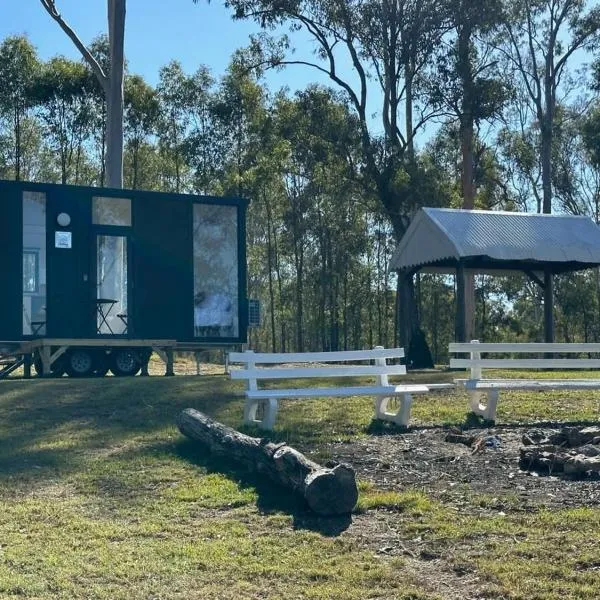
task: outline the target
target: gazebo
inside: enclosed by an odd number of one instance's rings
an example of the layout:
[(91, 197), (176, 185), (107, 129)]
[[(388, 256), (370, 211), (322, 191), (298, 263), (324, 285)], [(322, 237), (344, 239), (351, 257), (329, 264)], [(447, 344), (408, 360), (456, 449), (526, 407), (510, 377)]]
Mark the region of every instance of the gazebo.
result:
[(600, 265), (600, 229), (589, 217), (583, 216), (432, 208), (422, 208), (416, 214), (392, 257), (390, 268), (398, 273), (400, 289), (418, 272), (455, 273), (457, 294), (456, 341), (466, 341), (465, 271), (502, 275), (521, 271), (544, 290), (544, 325), (546, 342), (554, 342), (553, 309), (553, 275), (587, 269)]

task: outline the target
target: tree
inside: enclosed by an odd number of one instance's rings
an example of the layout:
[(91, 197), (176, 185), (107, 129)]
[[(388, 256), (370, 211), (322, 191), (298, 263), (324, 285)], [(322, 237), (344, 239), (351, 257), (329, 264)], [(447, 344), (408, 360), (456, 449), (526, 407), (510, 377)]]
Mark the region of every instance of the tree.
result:
[(534, 113), (539, 134), (539, 151), (541, 166), (542, 194), (542, 212), (552, 213), (552, 185), (553, 177), (552, 154), (556, 113), (559, 100), (559, 92), (568, 79), (567, 64), (577, 51), (591, 49), (598, 42), (600, 29), (600, 7), (589, 8), (587, 0), (556, 0), (549, 2), (542, 0), (512, 0), (508, 4), (504, 19), (502, 31), (505, 42), (497, 45), (522, 83), (527, 98)]
[(43, 66), (36, 88), (36, 99), (39, 113), (44, 124), (48, 142), (60, 160), (61, 182), (65, 184), (71, 182), (76, 184), (81, 183), (80, 176), (85, 155), (85, 147), (91, 131), (93, 119), (92, 87), (90, 83), (88, 71), (83, 64), (69, 60), (63, 57), (54, 57)]
[[(306, 60), (287, 57), (285, 51), (290, 46), (287, 38), (277, 40), (264, 36), (254, 44), (258, 64), (272, 66), (301, 65), (326, 74), (344, 93), (359, 120), (363, 168), (367, 188), (374, 188), (391, 223), (397, 240), (403, 236), (416, 209), (423, 204), (425, 197), (418, 185), (409, 185), (413, 180), (424, 179), (413, 154), (415, 136), (435, 114), (426, 98), (421, 98), (417, 107), (414, 95), (420, 72), (443, 35), (442, 16), (435, 1), (431, 0), (237, 0), (225, 0), (225, 6), (233, 9), (234, 17), (240, 19), (253, 19), (267, 30), (288, 24), (292, 32), (302, 29), (308, 33), (317, 45), (316, 57)], [(411, 278), (406, 278), (403, 296), (406, 308), (400, 329), (404, 345), (418, 324)], [(369, 127), (373, 101), (377, 102), (384, 134), (374, 134)], [(352, 65), (352, 75), (345, 76), (341, 66), (345, 59)], [(403, 125), (398, 119), (403, 107), (407, 113)], [(418, 116), (413, 123), (413, 113), (418, 110)]]
[(145, 82), (141, 76), (135, 75), (125, 78), (125, 95), (124, 99), (125, 107), (125, 138), (131, 154), (131, 188), (138, 189), (142, 176), (140, 172), (142, 162), (141, 158), (147, 139), (156, 131), (159, 115), (159, 104), (155, 90)]
[(72, 41), (83, 57), (95, 75), (105, 94), (107, 111), (106, 136), (107, 141), (106, 150), (106, 179), (109, 187), (121, 188), (123, 184), (123, 123), (124, 101), (124, 37), (126, 6), (126, 0), (108, 0), (109, 70), (103, 67), (96, 56), (86, 47), (73, 30), (62, 17), (55, 5), (55, 0), (40, 0), (43, 7)]
[(0, 114), (8, 118), (11, 124), (12, 136), (12, 157), (14, 177), (18, 181), (22, 178), (23, 148), (23, 125), (29, 110), (34, 105), (33, 90), (40, 67), (35, 49), (24, 36), (7, 37), (0, 47), (0, 80), (3, 84), (0, 88)]
[[(460, 136), (462, 209), (473, 209), (475, 205), (475, 128), (484, 120), (488, 120), (498, 115), (506, 96), (504, 87), (500, 81), (489, 77), (489, 72), (495, 63), (483, 51), (483, 59), (476, 43), (476, 36), (489, 33), (500, 20), (501, 6), (499, 0), (487, 0), (475, 3), (469, 0), (451, 0), (445, 4), (449, 24), (455, 32), (455, 36), (448, 48), (443, 44), (438, 54), (437, 68), (433, 70), (432, 80), (429, 88), (435, 103), (449, 113), (450, 117), (458, 121)], [(458, 332), (458, 336), (467, 340), (474, 338), (475, 307), (474, 273), (464, 272), (465, 330)]]

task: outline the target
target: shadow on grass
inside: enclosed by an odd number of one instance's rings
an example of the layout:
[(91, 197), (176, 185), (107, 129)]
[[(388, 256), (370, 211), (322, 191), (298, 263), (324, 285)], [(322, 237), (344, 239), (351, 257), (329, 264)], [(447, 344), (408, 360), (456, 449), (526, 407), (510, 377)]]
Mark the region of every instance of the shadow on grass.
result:
[(241, 399), (226, 378), (204, 378), (180, 376), (176, 378), (159, 378), (51, 379), (38, 379), (0, 382), (0, 482), (3, 475), (41, 478), (54, 476), (57, 472), (66, 473), (80, 468), (84, 455), (114, 445), (118, 446), (131, 439), (149, 436), (163, 436), (174, 428), (175, 417), (183, 408), (194, 407), (224, 422), (234, 422), (241, 414)]
[(175, 451), (179, 456), (192, 464), (203, 468), (209, 473), (215, 473), (225, 475), (243, 489), (250, 488), (257, 492), (257, 508), (262, 514), (285, 513), (292, 516), (294, 529), (314, 531), (329, 537), (338, 536), (350, 526), (352, 522), (351, 515), (328, 517), (319, 516), (310, 511), (304, 499), (290, 489), (286, 488), (259, 474), (250, 472), (238, 464), (209, 454), (207, 450), (200, 444), (189, 439), (185, 439), (175, 444)]

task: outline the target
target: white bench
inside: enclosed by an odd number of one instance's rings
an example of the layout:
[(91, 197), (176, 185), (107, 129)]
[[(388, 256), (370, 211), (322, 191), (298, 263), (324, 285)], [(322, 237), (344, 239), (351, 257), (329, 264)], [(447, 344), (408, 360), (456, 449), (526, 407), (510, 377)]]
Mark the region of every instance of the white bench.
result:
[[(406, 367), (402, 365), (388, 365), (386, 360), (404, 358), (403, 348), (389, 349), (377, 347), (371, 350), (330, 352), (286, 353), (255, 353), (251, 351), (229, 354), (229, 363), (242, 363), (245, 367), (231, 370), (231, 378), (247, 380), (248, 386), (244, 411), (244, 423), (255, 424), (264, 429), (271, 430), (275, 424), (279, 399), (295, 399), (317, 397), (328, 397), (375, 396), (375, 418), (406, 426), (409, 421), (413, 394), (429, 392), (429, 387), (425, 385), (398, 385), (388, 382), (389, 375), (406, 375)], [(353, 378), (366, 376), (375, 378), (375, 385), (347, 385), (343, 387), (301, 387), (304, 378)], [(294, 380), (284, 389), (259, 389), (258, 381), (282, 379)], [(375, 364), (354, 364), (321, 366), (312, 363), (346, 363), (352, 361), (371, 361)], [(395, 411), (389, 409), (392, 398), (399, 399), (399, 406)], [(263, 414), (262, 418), (256, 417), (261, 407)], [(257, 365), (270, 365), (263, 368)]]
[(469, 354), (469, 358), (451, 358), (450, 368), (470, 369), (470, 379), (456, 379), (455, 382), (466, 389), (469, 395), (472, 412), (491, 421), (495, 420), (500, 390), (573, 390), (600, 389), (600, 379), (487, 379), (482, 377), (482, 369), (500, 369), (504, 370), (517, 369), (600, 369), (600, 359), (581, 358), (577, 357), (565, 358), (481, 358), (482, 353), (501, 354), (591, 354), (600, 354), (600, 343), (480, 343), (475, 340), (469, 343), (450, 343), (448, 352), (458, 354)]

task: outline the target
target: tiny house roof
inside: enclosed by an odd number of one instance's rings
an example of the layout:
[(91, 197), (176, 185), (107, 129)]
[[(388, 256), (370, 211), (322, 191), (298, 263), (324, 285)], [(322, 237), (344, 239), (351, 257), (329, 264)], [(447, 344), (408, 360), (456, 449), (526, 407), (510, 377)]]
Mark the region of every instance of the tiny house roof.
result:
[(390, 269), (398, 271), (421, 270), (452, 272), (460, 262), (466, 267), (481, 271), (538, 270), (546, 265), (555, 273), (580, 270), (600, 265), (600, 229), (589, 217), (583, 216), (430, 208), (422, 208), (417, 213), (400, 242), (391, 259)]

